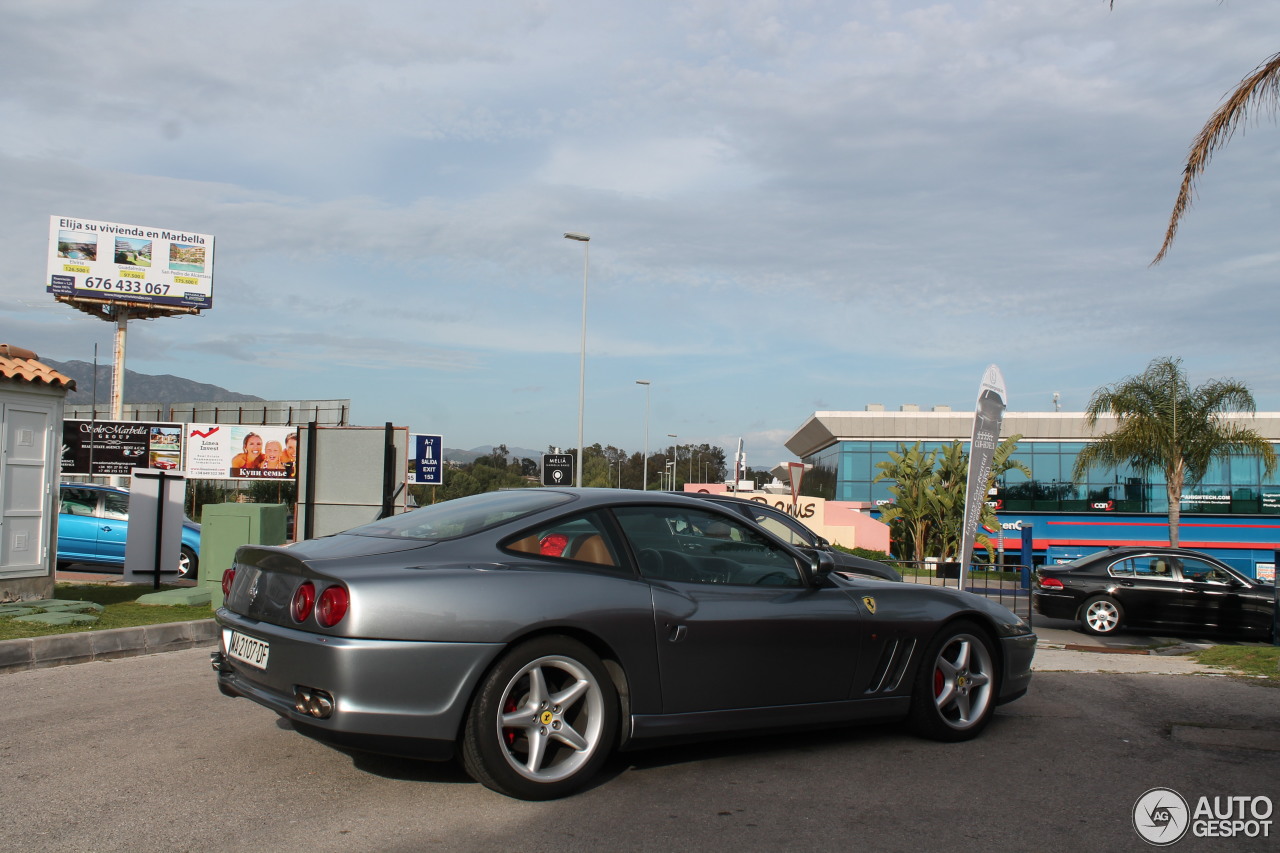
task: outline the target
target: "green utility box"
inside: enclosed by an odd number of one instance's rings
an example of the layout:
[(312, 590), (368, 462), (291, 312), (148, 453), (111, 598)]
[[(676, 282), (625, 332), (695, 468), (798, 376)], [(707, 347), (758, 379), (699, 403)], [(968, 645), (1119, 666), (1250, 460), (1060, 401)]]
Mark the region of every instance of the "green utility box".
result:
[(223, 572), (232, 566), (237, 548), (245, 544), (280, 545), (286, 543), (287, 506), (283, 504), (244, 503), (204, 505), (201, 518), (201, 545), (199, 571), (199, 582), (210, 590), (212, 608), (217, 609), (223, 601), (221, 584)]

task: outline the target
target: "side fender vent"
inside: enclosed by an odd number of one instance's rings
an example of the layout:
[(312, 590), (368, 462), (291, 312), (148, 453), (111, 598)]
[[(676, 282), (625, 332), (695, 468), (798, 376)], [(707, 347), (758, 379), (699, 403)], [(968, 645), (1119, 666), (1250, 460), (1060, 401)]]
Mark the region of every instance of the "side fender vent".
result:
[(894, 693), (899, 689), (908, 670), (917, 642), (913, 639), (904, 641), (895, 639), (885, 645), (866, 691), (867, 694), (886, 693)]

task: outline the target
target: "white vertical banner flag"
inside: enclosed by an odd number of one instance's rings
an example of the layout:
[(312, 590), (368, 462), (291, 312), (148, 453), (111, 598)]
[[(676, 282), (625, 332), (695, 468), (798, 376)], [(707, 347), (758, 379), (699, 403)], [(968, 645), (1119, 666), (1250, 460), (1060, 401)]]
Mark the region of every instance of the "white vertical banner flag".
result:
[(958, 557), (960, 563), (959, 588), (964, 588), (972, 554), (976, 532), (983, 506), (987, 500), (988, 486), (994, 452), (1000, 439), (1001, 422), (1006, 405), (1006, 390), (1003, 376), (998, 366), (991, 364), (984, 372), (975, 410), (974, 426), (970, 445), (961, 547)]

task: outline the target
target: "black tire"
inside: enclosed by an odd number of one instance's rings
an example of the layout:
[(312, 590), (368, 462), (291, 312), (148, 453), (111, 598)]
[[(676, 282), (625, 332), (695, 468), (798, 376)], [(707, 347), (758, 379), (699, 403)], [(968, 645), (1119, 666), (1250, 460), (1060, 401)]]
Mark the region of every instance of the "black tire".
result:
[(1090, 635), (1105, 636), (1113, 634), (1122, 626), (1124, 611), (1119, 602), (1107, 595), (1095, 595), (1085, 601), (1078, 613), (1082, 630)]
[(198, 557), (192, 549), (184, 545), (180, 549), (180, 557), (178, 569), (178, 578), (182, 580), (198, 580)]
[(933, 638), (927, 647), (915, 677), (909, 723), (916, 735), (936, 740), (952, 742), (967, 740), (980, 734), (992, 717), (998, 696), (999, 678), (995, 654), (987, 632), (970, 621), (957, 621), (949, 624)]
[(582, 643), (565, 636), (545, 636), (515, 646), (500, 658), (476, 690), (467, 714), (462, 746), (463, 766), (471, 777), (494, 791), (523, 800), (549, 800), (569, 795), (591, 780), (611, 754), (615, 742), (619, 715), (616, 689), (598, 657)]

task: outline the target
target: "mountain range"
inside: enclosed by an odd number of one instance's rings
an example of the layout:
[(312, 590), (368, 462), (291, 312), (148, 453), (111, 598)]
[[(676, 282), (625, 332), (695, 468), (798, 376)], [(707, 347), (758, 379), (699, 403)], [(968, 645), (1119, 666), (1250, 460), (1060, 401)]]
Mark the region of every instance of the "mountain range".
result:
[[(173, 375), (151, 375), (138, 373), (125, 368), (124, 403), (152, 403), (164, 405), (191, 402), (260, 402), (263, 398), (234, 392), (211, 384), (201, 383)], [(68, 394), (66, 400), (68, 405), (93, 405), (95, 396), (93, 363), (76, 360), (61, 362), (45, 358), (41, 361), (76, 381), (77, 390)], [(112, 366), (99, 364), (97, 368), (96, 399), (99, 404), (106, 404), (111, 396)]]

